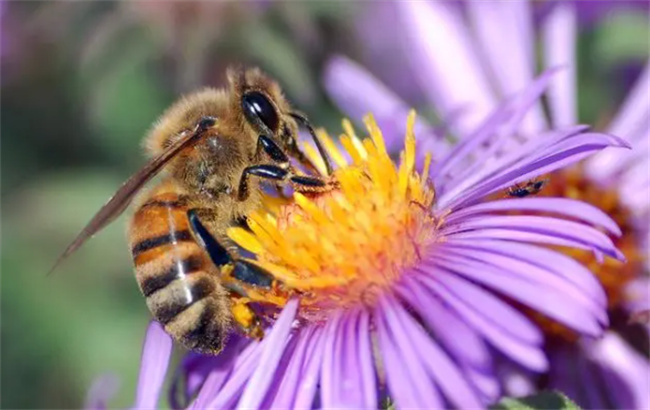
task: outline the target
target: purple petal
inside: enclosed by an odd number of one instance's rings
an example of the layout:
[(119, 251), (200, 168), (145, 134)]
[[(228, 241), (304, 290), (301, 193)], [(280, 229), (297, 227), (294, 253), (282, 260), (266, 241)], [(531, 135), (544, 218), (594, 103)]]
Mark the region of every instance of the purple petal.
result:
[(432, 293), (432, 298), (439, 297), (445, 302), (447, 306), (456, 312), (498, 349), (518, 363), (535, 371), (544, 371), (547, 367), (547, 362), (539, 347), (522, 342), (521, 337), (513, 337), (510, 332), (504, 332), (503, 327), (509, 324), (501, 323), (479, 306), (474, 306), (456, 295), (440, 283), (432, 280), (421, 280), (411, 286), (412, 292), (417, 288), (426, 289)]
[(612, 234), (618, 236), (622, 234), (620, 229), (616, 223), (606, 214), (598, 208), (588, 203), (567, 198), (519, 198), (515, 199), (506, 199), (482, 203), (464, 208), (452, 213), (445, 219), (447, 224), (451, 224), (461, 220), (469, 216), (478, 216), (482, 213), (504, 211), (529, 211), (554, 213), (563, 215), (578, 219), (591, 224), (602, 227)]
[[(365, 69), (342, 55), (331, 59), (326, 65), (323, 82), (329, 95), (344, 113), (360, 124), (364, 116), (369, 113), (373, 114), (385, 138), (386, 145), (389, 152), (397, 152), (402, 148), (406, 129), (406, 118), (410, 109), (408, 105)], [(415, 132), (419, 140), (425, 140), (430, 150), (437, 155), (449, 150), (449, 143), (438, 135), (426, 122), (419, 118), (416, 122)]]
[(301, 384), (303, 374), (302, 372), (306, 362), (311, 354), (314, 354), (314, 348), (318, 343), (318, 339), (313, 337), (318, 334), (316, 326), (310, 326), (301, 330), (297, 337), (297, 343), (295, 348), (292, 353), (279, 385), (275, 396), (271, 402), (264, 405), (265, 408), (293, 408), (294, 401)]
[[(500, 240), (510, 242), (524, 242), (537, 243), (582, 249), (590, 251), (599, 251), (591, 246), (585, 245), (584, 242), (568, 236), (555, 236), (533, 231), (522, 231), (511, 229), (490, 228), (486, 229), (456, 233), (452, 236), (454, 240), (460, 239), (467, 240), (481, 239), (486, 240)], [(617, 248), (611, 251), (616, 252), (618, 260), (625, 260), (623, 256)]]
[[(533, 285), (543, 288), (547, 288), (551, 291), (561, 293), (572, 302), (579, 304), (591, 314), (595, 316), (601, 324), (608, 325), (608, 319), (605, 311), (606, 305), (602, 288), (596, 295), (603, 301), (600, 303), (583, 289), (577, 287), (571, 282), (559, 275), (555, 275), (544, 266), (540, 266), (523, 260), (517, 257), (476, 249), (469, 252), (465, 249), (455, 249), (445, 244), (444, 253), (438, 258), (446, 258), (448, 261), (465, 264), (469, 263), (473, 266), (479, 266), (484, 263), (496, 269), (525, 281), (529, 281)], [(592, 275), (587, 270), (587, 275)]]
[[(394, 310), (397, 319), (401, 324), (405, 335), (407, 335), (415, 351), (420, 353), (419, 359), (424, 366), (427, 373), (435, 380), (437, 385), (449, 401), (460, 408), (481, 408), (482, 404), (479, 398), (472, 389), (457, 366), (412, 317), (403, 310), (398, 308)], [(390, 368), (386, 369), (390, 372)]]
[(488, 371), (477, 369), (471, 367), (463, 366), (463, 371), (468, 379), (472, 382), (472, 384), (480, 395), (485, 407), (496, 402), (498, 398), (502, 395), (501, 391), (501, 387), (497, 378), (492, 370)]
[(411, 342), (409, 334), (405, 333), (403, 325), (397, 317), (396, 310), (403, 309), (399, 303), (392, 298), (386, 296), (386, 300), (382, 299), (375, 310), (375, 317), (377, 324), (377, 336), (379, 340), (380, 352), (383, 359), (386, 380), (389, 388), (390, 394), (399, 409), (416, 408), (442, 408), (442, 401), (435, 385), (428, 377), (420, 358)]
[(337, 399), (335, 391), (341, 375), (338, 372), (336, 366), (338, 363), (337, 359), (341, 357), (341, 353), (344, 336), (344, 318), (343, 311), (339, 310), (328, 320), (324, 333), (323, 360), (321, 370), (321, 401), (324, 408), (332, 408), (340, 405), (340, 403), (336, 403)]
[[(205, 400), (202, 407), (215, 396), (221, 387), (226, 381), (234, 364), (235, 359), (239, 356), (242, 349), (248, 345), (248, 340), (234, 333), (229, 336), (222, 352), (216, 356), (208, 356), (195, 353), (188, 353), (183, 360), (176, 372), (170, 390), (170, 402), (173, 408), (185, 408), (187, 403), (179, 403), (175, 397), (182, 384), (185, 384), (184, 395), (185, 402), (187, 402), (199, 392), (198, 396)], [(180, 382), (184, 377), (184, 383)]]
[(259, 408), (272, 382), (277, 367), (292, 329), (292, 324), (298, 309), (299, 301), (295, 299), (291, 299), (284, 307), (278, 319), (273, 326), (270, 333), (263, 341), (261, 345), (262, 351), (257, 367), (246, 386), (238, 405), (238, 409), (250, 409)]
[(546, 132), (526, 141), (523, 145), (519, 144), (515, 147), (504, 147), (504, 142), (508, 139), (502, 131), (495, 135), (495, 141), (486, 150), (481, 150), (481, 154), (468, 163), (461, 169), (454, 170), (453, 174), (444, 183), (454, 188), (441, 192), (446, 197), (452, 197), (505, 172), (525, 162), (531, 162), (539, 157), (538, 152), (545, 152), (557, 142), (576, 135), (588, 129), (588, 126), (576, 126), (563, 130)]
[[(624, 103), (618, 114), (609, 127), (608, 131), (629, 141), (633, 147), (635, 151), (642, 146), (647, 146), (650, 138), (650, 99), (647, 94), (650, 87), (650, 62), (648, 62), (643, 73)], [(586, 166), (586, 172), (596, 180), (607, 180), (614, 173), (622, 169), (629, 163), (627, 158), (618, 157), (619, 152), (604, 152), (589, 160)], [(647, 164), (647, 153), (644, 159)]]
[(614, 258), (624, 260), (623, 256), (609, 237), (600, 231), (590, 226), (576, 222), (544, 216), (531, 216), (507, 215), (505, 216), (483, 216), (479, 218), (468, 219), (456, 224), (444, 227), (441, 232), (446, 236), (451, 236), (462, 232), (489, 229), (510, 229), (514, 233), (522, 232), (535, 233), (552, 237), (562, 238), (582, 245), (585, 249), (595, 249)]
[(215, 389), (216, 385), (220, 383), (216, 373), (211, 374), (206, 381), (197, 398), (191, 407), (193, 409), (221, 409), (234, 407), (242, 392), (246, 383), (257, 366), (263, 348), (260, 342), (252, 341), (241, 352), (235, 360), (233, 368), (225, 382), (221, 387)]
[(312, 347), (306, 356), (307, 358), (302, 368), (301, 377), (294, 403), (294, 409), (300, 409), (304, 410), (311, 409), (313, 404), (316, 391), (318, 387), (320, 376), (320, 369), (322, 362), (325, 338), (321, 327), (317, 327), (313, 339)]
[[(275, 370), (274, 375), (267, 389), (267, 393), (259, 406), (262, 409), (267, 409), (271, 407), (284, 383), (285, 379), (289, 376), (287, 373), (290, 363), (295, 360), (297, 356), (301, 352), (297, 351), (300, 341), (303, 340), (305, 335), (302, 328), (300, 331), (290, 335), (284, 348)], [(303, 345), (302, 351), (305, 350)], [(294, 396), (295, 394), (295, 387), (294, 390)], [(286, 391), (286, 385), (284, 387)]]
[(577, 123), (576, 83), (576, 34), (577, 18), (574, 5), (570, 2), (557, 2), (543, 22), (542, 28), (544, 59), (545, 67), (565, 66), (566, 70), (554, 77), (547, 94), (552, 123), (553, 127), (567, 127)]
[(369, 315), (367, 311), (353, 311), (346, 314), (342, 319), (337, 330), (331, 329), (336, 333), (335, 341), (329, 349), (325, 343), (324, 363), (322, 368), (321, 401), (324, 408), (377, 409), (377, 392), (370, 340)]
[(152, 321), (149, 325), (146, 333), (142, 356), (135, 403), (135, 408), (144, 409), (156, 408), (165, 377), (171, 355), (172, 347), (172, 339), (158, 322)]
[(508, 360), (499, 360), (498, 373), (499, 378), (502, 382), (505, 395), (512, 397), (523, 397), (535, 393), (536, 388), (535, 383), (535, 375), (530, 373)]
[(577, 377), (576, 373), (577, 365), (577, 356), (576, 352), (565, 349), (561, 347), (549, 350), (549, 359), (551, 363), (549, 374), (549, 388), (555, 389), (562, 392), (573, 401), (579, 402), (581, 398), (579, 391), (581, 382)]
[[(527, 1), (505, 1), (499, 2), (472, 1), (466, 2), (468, 14), (471, 19), (472, 26), (476, 32), (476, 38), (483, 57), (490, 65), (492, 77), (496, 79), (502, 96), (510, 96), (526, 88), (532, 80), (534, 73), (534, 47), (532, 14)], [(541, 107), (538, 103), (526, 116), (521, 128), (525, 134), (532, 134), (545, 128), (545, 121)]]
[[(410, 287), (401, 285), (396, 289), (404, 300), (408, 301), (409, 305), (419, 314), (438, 340), (454, 357), (459, 362), (465, 363), (469, 366), (484, 370), (488, 369), (492, 366), (490, 353), (482, 338), (455, 313), (442, 305), (439, 299), (428, 296), (418, 288), (411, 289)], [(458, 343), (458, 340), (463, 340), (463, 343)]]
[(116, 374), (108, 373), (98, 376), (93, 382), (86, 396), (86, 399), (83, 408), (87, 410), (103, 410), (108, 408), (108, 403), (111, 398), (113, 398), (119, 389), (120, 381)]
[(435, 263), (436, 268), (443, 267), (427, 273), (419, 279), (426, 284), (433, 280), (442, 285), (461, 300), (471, 302), (475, 310), (479, 308), (481, 312), (490, 312), (490, 316), (498, 319), (493, 322), (499, 327), (501, 331), (507, 333), (512, 337), (528, 344), (541, 344), (543, 340), (542, 334), (536, 325), (520, 312), (491, 293), (481, 288), (450, 271), (447, 263), (439, 264), (441, 255), (437, 255)]
[(407, 42), (411, 47), (409, 55), (416, 79), (431, 99), (443, 118), (448, 118), (460, 110), (466, 110), (456, 123), (461, 135), (468, 135), (481, 123), (496, 104), (495, 99), (475, 51), (465, 23), (461, 19), (460, 14), (440, 2), (408, 1), (396, 2)]
[[(618, 408), (631, 408), (646, 409), (650, 408), (650, 396), (647, 391), (650, 384), (650, 361), (637, 352), (616, 334), (608, 331), (602, 339), (594, 341), (587, 349), (589, 357), (609, 372), (609, 392), (618, 400), (615, 404)], [(613, 387), (618, 387), (613, 382), (613, 376), (625, 384), (625, 389), (610, 390)]]
[(650, 277), (646, 276), (641, 277), (637, 277), (626, 285), (624, 290), (625, 298), (625, 307), (629, 313), (646, 310), (650, 310)]
[(634, 142), (633, 149), (625, 152), (607, 151), (601, 153), (587, 161), (585, 167), (585, 173), (591, 179), (605, 186), (617, 188), (622, 192), (630, 187), (630, 177), (648, 176), (648, 160), (650, 157), (650, 122), (645, 125), (645, 129), (638, 131), (643, 137)]
[(373, 349), (370, 338), (370, 313), (364, 310), (360, 314), (359, 323), (359, 327), (357, 331), (357, 339), (351, 342), (356, 344), (350, 348), (349, 352), (356, 351), (355, 356), (359, 362), (361, 381), (360, 389), (362, 393), (362, 407), (367, 408), (377, 408), (377, 391), (375, 367), (373, 355)]
[(464, 240), (459, 240), (455, 238), (448, 240), (445, 244), (445, 249), (458, 249), (469, 254), (473, 252), (488, 252), (494, 254), (507, 256), (513, 260), (521, 260), (545, 270), (572, 284), (576, 290), (581, 290), (587, 296), (593, 299), (598, 306), (606, 306), (606, 295), (600, 283), (592, 272), (572, 258), (547, 248), (523, 243), (508, 242), (505, 246), (501, 241), (474, 239), (470, 241)]
[(432, 175), (438, 189), (440, 184), (439, 179), (449, 173), (451, 175), (454, 168), (458, 165), (465, 169), (468, 157), (472, 155), (494, 137), (499, 128), (508, 128), (514, 132), (518, 126), (519, 122), (540, 97), (552, 78), (559, 70), (555, 69), (546, 71), (532, 82), (526, 89), (519, 94), (510, 98), (499, 106), (476, 130), (472, 135), (464, 139), (443, 159), (432, 170)]
[[(634, 130), (644, 127), (647, 131), (649, 118), (648, 115), (650, 112), (650, 99), (647, 92), (650, 88), (650, 61), (648, 61), (644, 70), (639, 79), (625, 101), (622, 107), (608, 129), (610, 133), (624, 138), (628, 138), (632, 136)], [(630, 142), (634, 143), (635, 139), (630, 139)]]
[(599, 409), (607, 407), (607, 399), (600, 393), (605, 393), (602, 388), (597, 378), (598, 368), (589, 363), (583, 354), (578, 354), (576, 358), (577, 368), (577, 378), (581, 386), (589, 386), (586, 388), (582, 388), (582, 399), (579, 403), (585, 408), (592, 409)]
[[(489, 260), (481, 261), (473, 260), (445, 253), (438, 256), (436, 263), (480, 284), (487, 286), (564, 324), (583, 333), (596, 336), (603, 332), (597, 320), (606, 322), (607, 318), (603, 307), (597, 307), (589, 304), (589, 300), (583, 297), (579, 299), (575, 295), (583, 295), (575, 291), (572, 295), (557, 290), (547, 283), (549, 278), (558, 278), (552, 275), (538, 276), (533, 280), (527, 278), (527, 272), (508, 267), (503, 261), (496, 261), (493, 255)], [(451, 275), (440, 275), (438, 280), (452, 283), (456, 282), (454, 289), (461, 289), (460, 285), (468, 283)], [(512, 260), (512, 265), (517, 265), (517, 261)]]
[(458, 208), (468, 203), (476, 202), (490, 193), (503, 189), (516, 183), (531, 179), (567, 166), (577, 162), (609, 146), (626, 147), (625, 142), (615, 137), (603, 134), (590, 133), (572, 137), (569, 141), (563, 141), (549, 148), (550, 153), (545, 151), (543, 158), (535, 159), (523, 156), (525, 163), (515, 165), (496, 173), (492, 178), (480, 179), (478, 175), (474, 178), (480, 181), (470, 189), (464, 192), (460, 191), (465, 187), (456, 188), (455, 192), (445, 192), (439, 200), (439, 207), (443, 209), (447, 207)]

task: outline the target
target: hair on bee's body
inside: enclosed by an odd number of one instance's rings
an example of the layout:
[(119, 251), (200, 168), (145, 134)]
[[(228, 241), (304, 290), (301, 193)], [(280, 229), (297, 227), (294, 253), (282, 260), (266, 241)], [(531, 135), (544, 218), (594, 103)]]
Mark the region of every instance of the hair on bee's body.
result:
[[(262, 197), (260, 178), (277, 183), (288, 183), (300, 192), (319, 192), (330, 188), (330, 182), (318, 176), (298, 175), (288, 157), (292, 157), (309, 169), (315, 169), (297, 147), (298, 122), (307, 127), (323, 157), (327, 169), (332, 170), (329, 161), (306, 118), (292, 109), (276, 83), (257, 69), (227, 71), (228, 85), (225, 89), (207, 88), (183, 97), (170, 107), (153, 126), (144, 141), (144, 147), (152, 159), (124, 184), (63, 253), (58, 262), (72, 253), (91, 236), (116, 218), (137, 194), (136, 207), (128, 228), (128, 238), (136, 272), (136, 279), (152, 314), (178, 342), (193, 350), (213, 354), (220, 351), (231, 326), (235, 324), (250, 337), (263, 337), (262, 323), (249, 304), (256, 293), (280, 288), (270, 274), (252, 262), (238, 256), (237, 251), (227, 240), (226, 231), (260, 206)], [(143, 185), (162, 170), (165, 174), (162, 180), (150, 189), (138, 194)]]

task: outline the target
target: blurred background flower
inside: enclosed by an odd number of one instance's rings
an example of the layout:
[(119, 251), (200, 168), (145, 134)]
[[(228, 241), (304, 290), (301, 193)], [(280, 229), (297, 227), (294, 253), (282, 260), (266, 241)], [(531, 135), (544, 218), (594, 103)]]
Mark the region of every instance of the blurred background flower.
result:
[[(418, 63), (413, 71), (405, 53), (416, 54), (389, 29), (398, 27), (388, 2), (257, 2), (177, 2), (145, 1), (70, 2), (0, 2), (2, 221), (2, 379), (1, 408), (60, 408), (79, 407), (95, 375), (109, 371), (120, 375), (122, 387), (112, 406), (128, 406), (132, 402), (142, 339), (149, 316), (133, 279), (122, 222), (118, 221), (90, 243), (48, 280), (44, 276), (59, 252), (123, 180), (142, 163), (140, 139), (150, 124), (179, 94), (203, 85), (220, 85), (225, 67), (232, 63), (257, 64), (279, 79), (290, 98), (318, 124), (337, 130), (340, 117), (320, 83), (326, 61), (332, 55), (344, 55), (370, 68), (393, 91), (366, 93), (360, 82), (350, 100), (359, 99), (358, 113), (374, 110), (381, 124), (381, 113), (373, 108), (373, 99), (390, 98), (390, 111), (415, 107), (434, 124), (459, 131), (473, 117), (451, 101), (449, 111), (437, 106), (428, 84), (415, 82), (417, 73), (434, 74), (433, 68)], [(581, 122), (607, 124), (638, 77), (648, 56), (647, 3), (579, 1), (576, 30), (578, 118)], [(465, 57), (460, 49), (451, 57), (438, 53), (432, 57), (459, 62)], [(531, 20), (538, 25), (549, 11), (541, 6)], [(431, 24), (430, 30), (444, 32), (450, 21)], [(420, 121), (418, 135), (437, 132)], [(501, 87), (496, 73), (490, 73), (491, 88)], [(436, 144), (440, 155), (451, 144)], [(473, 105), (484, 103), (482, 97), (473, 98)], [(343, 106), (345, 112), (355, 117), (355, 111)], [(453, 46), (459, 38), (446, 36)], [(523, 84), (513, 77), (510, 86)], [(448, 124), (438, 124), (443, 113)], [(383, 126), (404, 127), (402, 122)], [(506, 87), (495, 95), (509, 94)], [(468, 89), (475, 83), (467, 76)], [(460, 99), (462, 88), (454, 88)]]

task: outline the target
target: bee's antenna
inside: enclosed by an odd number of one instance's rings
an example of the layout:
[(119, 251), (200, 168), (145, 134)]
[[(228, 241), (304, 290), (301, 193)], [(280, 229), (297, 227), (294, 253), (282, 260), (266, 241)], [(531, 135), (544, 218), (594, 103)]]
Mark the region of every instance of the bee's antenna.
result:
[(308, 131), (312, 137), (318, 150), (320, 155), (324, 162), (326, 169), (328, 175), (332, 174), (333, 169), (326, 152), (320, 140), (316, 134), (312, 126), (307, 118), (303, 114), (296, 112), (292, 112), (288, 114), (304, 126)]

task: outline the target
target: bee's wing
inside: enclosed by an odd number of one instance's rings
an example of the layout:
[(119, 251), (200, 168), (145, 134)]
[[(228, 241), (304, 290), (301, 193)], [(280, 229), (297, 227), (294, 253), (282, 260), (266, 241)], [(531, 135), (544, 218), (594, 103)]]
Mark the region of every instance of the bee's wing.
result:
[(209, 125), (204, 124), (200, 124), (193, 132), (189, 132), (173, 144), (159, 156), (151, 160), (137, 172), (129, 178), (99, 211), (95, 215), (74, 240), (59, 257), (54, 265), (47, 275), (52, 273), (62, 261), (78, 249), (87, 240), (106, 226), (120, 215), (128, 206), (138, 191), (162, 169), (164, 165), (174, 158), (180, 151), (196, 141), (198, 137), (202, 135)]

